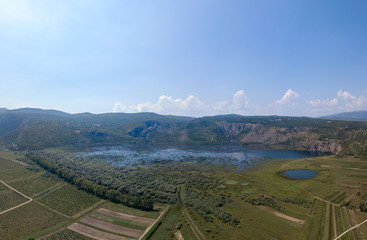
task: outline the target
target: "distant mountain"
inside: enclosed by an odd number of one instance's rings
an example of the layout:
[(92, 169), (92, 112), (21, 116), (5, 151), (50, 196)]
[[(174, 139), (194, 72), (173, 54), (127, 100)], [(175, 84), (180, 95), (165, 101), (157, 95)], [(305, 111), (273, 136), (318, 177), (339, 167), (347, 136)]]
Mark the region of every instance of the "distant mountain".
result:
[(321, 117), (319, 118), (325, 119), (338, 120), (342, 120), (359, 121), (367, 121), (367, 110), (365, 111), (361, 111), (347, 112), (330, 115)]
[(224, 115), (197, 118), (161, 115), (154, 113), (117, 113), (95, 114), (88, 113), (70, 114), (54, 110), (31, 109), (27, 108), (11, 110), (0, 109), (0, 143), (10, 148), (21, 150), (68, 146), (87, 148), (97, 146), (108, 146), (123, 144), (226, 144), (231, 143), (249, 145), (256, 144), (278, 149), (285, 149), (306, 151), (361, 155), (367, 156), (367, 122), (331, 120), (302, 117), (272, 116), (258, 116)]

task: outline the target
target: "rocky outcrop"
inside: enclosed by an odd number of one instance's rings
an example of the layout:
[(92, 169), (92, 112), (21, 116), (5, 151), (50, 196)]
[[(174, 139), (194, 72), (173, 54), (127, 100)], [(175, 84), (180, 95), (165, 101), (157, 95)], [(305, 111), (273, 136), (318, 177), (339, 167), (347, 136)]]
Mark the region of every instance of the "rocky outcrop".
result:
[(239, 123), (232, 123), (224, 121), (218, 123), (218, 128), (217, 128), (221, 134), (222, 134), (226, 137), (229, 138), (237, 136), (237, 135), (246, 130), (249, 130), (254, 128), (258, 125), (257, 124)]
[(271, 127), (264, 127), (259, 125), (256, 129), (247, 133), (241, 138), (241, 142), (252, 143), (258, 143), (270, 145), (280, 144), (286, 142), (292, 141), (296, 139), (304, 139), (313, 137), (312, 131), (308, 128), (299, 128), (295, 127), (291, 128)]
[(316, 152), (321, 152), (332, 153), (336, 154), (340, 152), (342, 149), (341, 145), (333, 141), (327, 141), (323, 142), (319, 141), (320, 142), (317, 142), (312, 146), (309, 148), (309, 151)]
[(174, 124), (166, 124), (168, 123), (163, 124), (156, 121), (147, 121), (142, 124), (142, 125), (132, 129), (128, 132), (129, 135), (133, 137), (146, 138), (148, 138), (150, 134), (155, 133), (173, 133), (177, 128), (178, 127)]

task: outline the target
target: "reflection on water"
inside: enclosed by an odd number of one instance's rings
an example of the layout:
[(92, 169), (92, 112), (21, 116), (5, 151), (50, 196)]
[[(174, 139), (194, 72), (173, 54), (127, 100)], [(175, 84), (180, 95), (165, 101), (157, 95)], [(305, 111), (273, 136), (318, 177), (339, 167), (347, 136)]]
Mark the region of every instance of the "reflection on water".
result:
[(218, 165), (237, 166), (239, 171), (240, 170), (254, 166), (258, 161), (271, 158), (276, 159), (288, 159), (308, 157), (312, 156), (310, 153), (304, 152), (281, 150), (266, 150), (250, 149), (235, 145), (198, 146), (190, 146), (186, 145), (182, 146), (166, 146), (144, 145), (124, 145), (122, 146), (94, 148), (87, 152), (81, 152), (77, 153), (78, 156), (86, 159), (106, 161), (116, 166), (128, 166), (132, 167), (141, 165), (145, 166), (149, 166), (153, 164), (164, 164), (172, 162), (190, 162), (198, 164), (209, 164)]
[(282, 173), (287, 177), (294, 179), (307, 179), (315, 177), (317, 174), (316, 172), (311, 170), (305, 169), (298, 169), (294, 170), (289, 170)]

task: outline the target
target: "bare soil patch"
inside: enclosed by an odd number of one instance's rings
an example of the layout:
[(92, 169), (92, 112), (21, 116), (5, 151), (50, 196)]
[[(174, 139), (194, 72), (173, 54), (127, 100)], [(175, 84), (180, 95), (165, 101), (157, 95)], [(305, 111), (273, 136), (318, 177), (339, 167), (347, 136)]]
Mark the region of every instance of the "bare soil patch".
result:
[(26, 163), (25, 162), (13, 159), (10, 161), (12, 161), (21, 165), (27, 167), (30, 165)]
[(101, 208), (96, 211), (98, 212), (109, 215), (126, 219), (134, 221), (148, 223), (148, 224), (152, 224), (155, 220), (156, 219), (152, 219), (136, 216), (127, 214), (119, 212), (115, 212), (104, 208)]
[(85, 217), (79, 221), (81, 222), (97, 228), (105, 230), (111, 232), (115, 233), (129, 236), (134, 237), (140, 237), (144, 232), (145, 231), (120, 226), (110, 223), (102, 221), (89, 217)]
[(269, 209), (263, 206), (258, 206), (258, 208), (264, 211), (274, 214), (274, 215), (288, 220), (294, 222), (301, 224), (304, 224), (305, 222), (306, 221), (302, 220), (286, 215)]
[(174, 231), (174, 236), (176, 240), (184, 240), (184, 239), (180, 231), (181, 230), (178, 230)]
[(83, 235), (90, 237), (94, 239), (103, 240), (130, 240), (133, 238), (129, 238), (116, 235), (109, 233), (103, 232), (87, 226), (78, 223), (74, 223), (67, 228), (69, 229)]

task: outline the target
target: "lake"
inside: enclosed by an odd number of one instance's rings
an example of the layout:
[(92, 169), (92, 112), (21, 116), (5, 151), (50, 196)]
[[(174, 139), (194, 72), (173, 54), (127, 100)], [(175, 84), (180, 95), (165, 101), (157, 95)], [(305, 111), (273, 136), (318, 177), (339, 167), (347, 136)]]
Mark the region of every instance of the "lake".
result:
[(305, 169), (295, 169), (297, 170), (292, 170), (286, 171), (282, 173), (281, 174), (289, 178), (294, 179), (307, 179), (315, 177), (318, 174), (314, 171)]
[(127, 166), (131, 167), (142, 166), (149, 166), (153, 164), (165, 164), (179, 162), (189, 162), (197, 164), (204, 164), (219, 165), (234, 166), (241, 170), (255, 166), (259, 161), (267, 159), (289, 159), (311, 157), (316, 155), (306, 152), (281, 150), (267, 150), (251, 149), (236, 145), (212, 145), (208, 146), (188, 145), (171, 146), (141, 145), (124, 145), (120, 146), (94, 148), (86, 152), (80, 152), (76, 155), (85, 159), (105, 161), (117, 166)]

